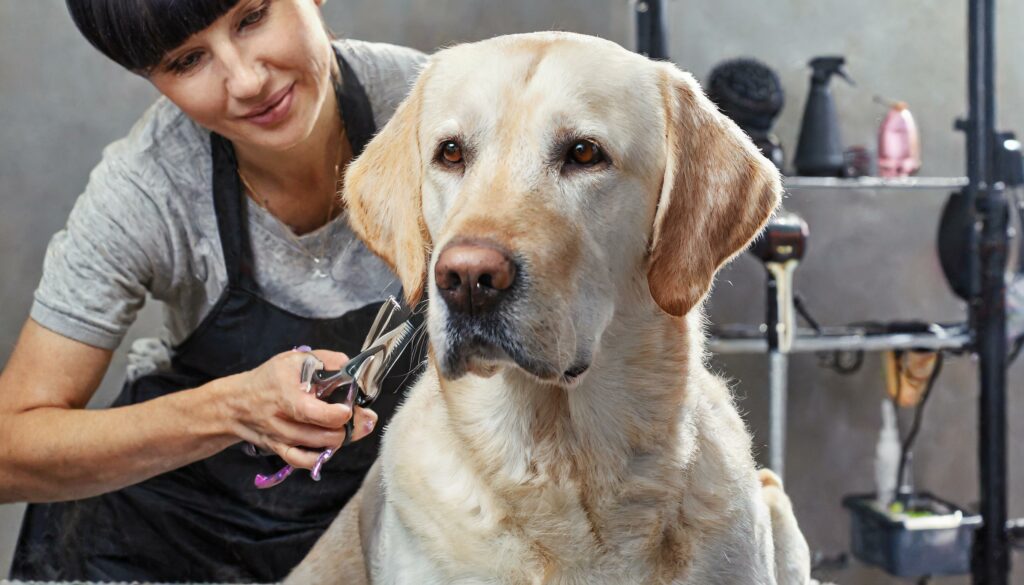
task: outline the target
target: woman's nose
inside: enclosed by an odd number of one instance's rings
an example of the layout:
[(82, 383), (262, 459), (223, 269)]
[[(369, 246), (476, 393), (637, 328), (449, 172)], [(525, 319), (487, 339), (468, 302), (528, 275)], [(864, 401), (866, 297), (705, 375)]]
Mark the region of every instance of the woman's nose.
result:
[(226, 88), (231, 97), (240, 100), (250, 99), (259, 96), (263, 88), (265, 77), (265, 69), (257, 59), (247, 57), (235, 50), (223, 60), (226, 73)]

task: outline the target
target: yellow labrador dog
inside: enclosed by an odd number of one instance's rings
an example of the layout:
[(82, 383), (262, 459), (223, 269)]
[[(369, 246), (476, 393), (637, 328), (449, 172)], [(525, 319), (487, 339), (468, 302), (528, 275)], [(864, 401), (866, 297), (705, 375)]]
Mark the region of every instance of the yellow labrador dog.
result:
[(809, 581), (809, 552), (777, 477), (754, 468), (750, 438), (724, 383), (706, 369), (701, 303), (718, 268), (749, 244), (781, 199), (778, 174), (736, 125), (716, 110), (691, 76), (666, 63), (651, 61), (604, 40), (564, 32), (507, 36), (446, 49), (432, 57), (406, 101), (348, 172), (345, 194), (352, 225), (367, 244), (396, 270), (412, 303), (428, 293), (429, 367), (386, 430), (381, 457), (360, 491), (289, 579), (294, 584), (803, 584)]

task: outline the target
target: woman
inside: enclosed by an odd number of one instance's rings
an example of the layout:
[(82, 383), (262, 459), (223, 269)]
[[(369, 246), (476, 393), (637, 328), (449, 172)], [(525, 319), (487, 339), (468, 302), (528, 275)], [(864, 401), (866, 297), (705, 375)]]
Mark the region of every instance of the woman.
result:
[[(357, 351), (384, 296), (397, 293), (396, 277), (349, 232), (338, 194), (342, 170), (397, 107), (424, 56), (410, 49), (353, 41), (332, 42), (321, 20), (319, 0), (67, 0), (71, 15), (86, 38), (111, 59), (147, 78), (163, 95), (125, 138), (108, 147), (63, 230), (52, 239), (32, 310), (0, 382), (0, 501), (30, 501), (11, 572), (15, 578), (105, 581), (277, 581), (297, 563), (356, 489), (376, 454), (377, 438), (369, 433), (393, 411), (414, 359), (398, 366), (372, 412), (319, 401), (298, 387), (302, 355), (290, 349), (308, 343), (325, 366), (336, 369)], [(126, 386), (112, 409), (86, 410), (115, 349), (148, 294), (165, 303), (165, 340), (158, 344), (134, 344)], [(310, 469), (320, 449), (340, 446), (349, 417), (355, 416), (355, 438), (371, 437), (340, 450), (318, 484), (301, 472), (274, 489), (255, 490), (253, 476), (287, 464)], [(273, 455), (253, 459), (242, 448), (248, 442)]]

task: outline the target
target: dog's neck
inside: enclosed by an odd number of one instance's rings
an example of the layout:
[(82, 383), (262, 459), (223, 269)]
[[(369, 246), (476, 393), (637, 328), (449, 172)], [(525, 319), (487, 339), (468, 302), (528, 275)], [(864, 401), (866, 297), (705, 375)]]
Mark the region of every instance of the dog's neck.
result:
[(464, 443), (466, 455), (475, 459), (475, 467), (485, 472), (492, 487), (514, 491), (542, 483), (570, 487), (583, 483), (603, 492), (614, 492), (622, 481), (636, 477), (638, 462), (662, 462), (676, 466), (686, 463), (674, 460), (679, 438), (684, 431), (686, 377), (703, 368), (699, 362), (702, 347), (692, 352), (693, 344), (704, 344), (699, 309), (680, 319), (667, 315), (654, 303), (646, 289), (635, 294), (639, 298), (619, 303), (615, 316), (603, 334), (588, 373), (578, 387), (569, 390), (544, 383), (510, 366), (485, 381), (471, 375), (457, 380), (441, 380), (441, 388), (454, 434)]

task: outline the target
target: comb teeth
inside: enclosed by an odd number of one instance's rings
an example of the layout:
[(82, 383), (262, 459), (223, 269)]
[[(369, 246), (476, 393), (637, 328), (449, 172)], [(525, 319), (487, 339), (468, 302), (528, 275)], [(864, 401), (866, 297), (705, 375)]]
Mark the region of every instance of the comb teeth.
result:
[(377, 373), (375, 382), (379, 383), (388, 374), (411, 341), (413, 337), (414, 327), (411, 322), (406, 321), (379, 339), (376, 344), (384, 346), (384, 364)]

